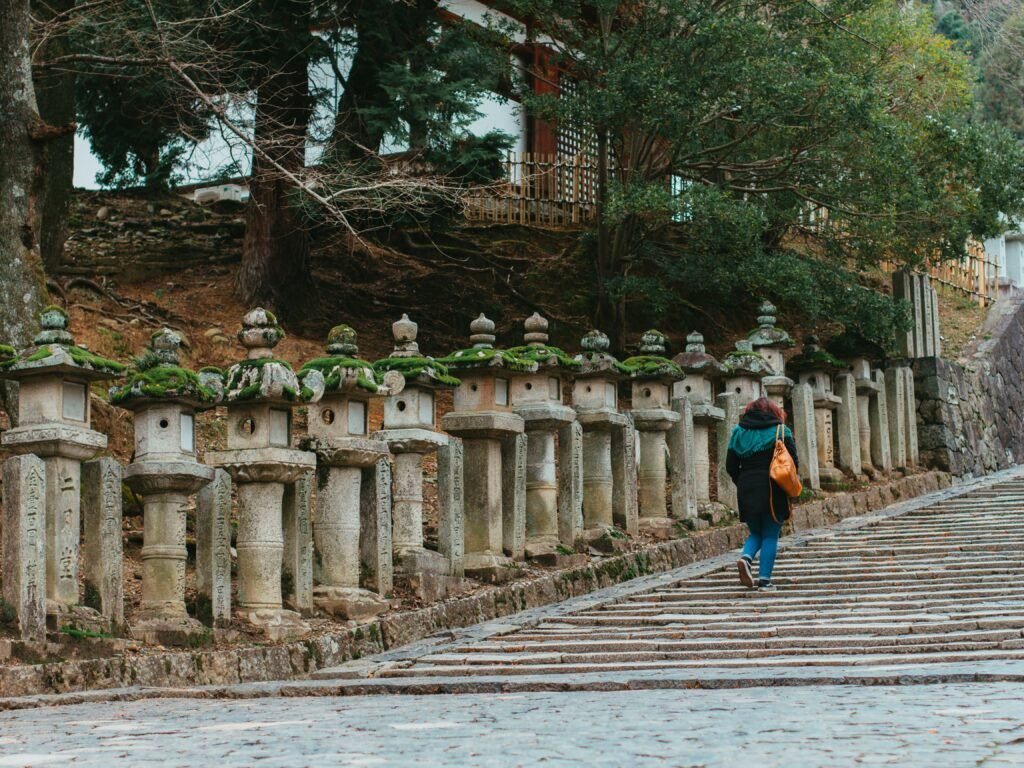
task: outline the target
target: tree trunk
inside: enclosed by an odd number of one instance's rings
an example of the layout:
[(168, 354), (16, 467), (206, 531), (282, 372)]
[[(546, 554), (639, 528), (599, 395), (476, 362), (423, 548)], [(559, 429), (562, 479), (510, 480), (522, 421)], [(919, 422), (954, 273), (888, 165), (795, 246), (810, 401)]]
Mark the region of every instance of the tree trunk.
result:
[[(21, 349), (30, 343), (37, 329), (38, 314), (47, 299), (39, 245), (38, 200), (45, 163), (44, 125), (38, 117), (31, 74), (29, 46), (29, 0), (0, 0), (0, 106), (0, 249), (0, 340)], [(14, 405), (5, 397), (9, 414)]]
[(315, 316), (318, 308), (316, 287), (311, 274), (309, 234), (302, 211), (297, 208), (295, 186), (273, 163), (291, 172), (301, 173), (304, 167), (305, 139), (310, 110), (306, 59), (296, 54), (271, 72), (258, 88), (256, 116), (256, 143), (268, 156), (254, 155), (242, 263), (236, 277), (236, 289), (241, 299), (251, 306), (259, 305), (275, 311), (283, 322), (300, 323)]
[[(74, 157), (74, 133), (69, 131), (49, 142), (46, 148), (47, 159), (38, 208), (40, 249), (45, 269), (53, 275), (62, 264), (64, 247), (67, 236), (67, 222), (73, 187)], [(55, 126), (71, 126), (75, 120), (75, 76), (73, 72), (54, 70), (34, 75), (34, 84), (39, 114), (45, 123)], [(73, 8), (73, 0), (51, 0), (49, 3), (34, 3), (31, 11), (45, 18)], [(65, 36), (59, 36), (49, 41), (44, 55), (51, 58), (69, 54), (71, 49)]]

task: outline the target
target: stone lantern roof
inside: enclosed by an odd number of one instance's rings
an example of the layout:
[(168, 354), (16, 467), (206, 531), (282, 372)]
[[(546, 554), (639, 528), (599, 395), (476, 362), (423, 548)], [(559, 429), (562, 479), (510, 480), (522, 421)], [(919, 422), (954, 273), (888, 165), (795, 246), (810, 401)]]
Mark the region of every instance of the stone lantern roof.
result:
[(224, 375), (225, 387), (225, 399), (226, 403), (272, 403), (295, 404), (318, 401), (322, 396), (325, 385), (324, 375), (318, 370), (313, 369), (306, 372), (301, 382), (287, 362), (273, 357), (273, 349), (285, 335), (273, 313), (259, 307), (250, 311), (243, 317), (241, 329), (237, 338), (248, 351), (247, 358), (231, 366)]
[(357, 333), (351, 326), (343, 324), (330, 329), (325, 347), (328, 356), (307, 361), (299, 371), (299, 379), (318, 372), (323, 378), (325, 392), (361, 392), (365, 395), (387, 396), (401, 392), (405, 385), (405, 377), (398, 372), (388, 371), (376, 372), (374, 364), (358, 358)]
[(574, 361), (579, 363), (581, 367), (577, 370), (576, 378), (598, 377), (596, 376), (624, 379), (632, 376), (635, 372), (633, 368), (619, 361), (607, 351), (610, 346), (609, 336), (600, 331), (595, 329), (588, 332), (581, 340), (580, 344), (582, 352), (575, 357)]
[(706, 352), (703, 335), (696, 331), (692, 331), (687, 337), (687, 345), (685, 351), (676, 355), (672, 360), (685, 374), (700, 375), (710, 379), (718, 379), (726, 373), (726, 368), (715, 358)]
[(446, 357), (440, 359), (441, 363), (456, 371), (481, 370), (489, 369), (497, 373), (502, 370), (529, 373), (536, 372), (539, 366), (535, 361), (521, 357), (510, 350), (496, 349), (493, 345), (496, 339), (494, 322), (481, 313), (470, 325), (472, 347), (455, 351)]
[(417, 344), (418, 324), (410, 320), (407, 314), (403, 314), (401, 319), (392, 324), (392, 331), (395, 344), (394, 350), (388, 357), (373, 363), (374, 372), (379, 375), (391, 371), (396, 371), (404, 377), (406, 384), (432, 388), (453, 388), (459, 386), (460, 380), (450, 375), (447, 367), (432, 357), (422, 355)]
[(109, 392), (111, 403), (130, 410), (152, 401), (178, 402), (196, 409), (211, 408), (223, 398), (223, 382), (217, 373), (207, 370), (199, 374), (180, 366), (180, 356), (181, 336), (172, 330), (165, 328), (154, 333), (144, 354), (135, 360), (135, 368), (125, 384), (111, 388)]
[(775, 375), (774, 371), (769, 363), (757, 353), (753, 351), (752, 341), (748, 339), (736, 341), (735, 349), (727, 354), (723, 361), (728, 376), (748, 376), (758, 378)]
[(643, 333), (641, 338), (640, 355), (628, 358), (622, 363), (634, 370), (633, 378), (639, 380), (651, 380), (674, 381), (684, 378), (685, 374), (679, 365), (664, 356), (666, 352), (666, 336), (659, 331), (652, 329)]
[(95, 381), (118, 378), (128, 368), (124, 364), (99, 356), (80, 346), (76, 346), (72, 335), (68, 330), (70, 320), (68, 314), (60, 307), (50, 306), (42, 311), (40, 316), (41, 330), (30, 347), (16, 355), (11, 347), (5, 346), (0, 352), (0, 378), (16, 380), (41, 374), (72, 375), (76, 378)]
[(850, 366), (843, 361), (821, 348), (817, 335), (810, 334), (805, 337), (801, 353), (788, 361), (788, 367), (795, 372), (821, 371), (831, 376), (842, 371), (849, 370)]
[(764, 299), (759, 307), (760, 314), (757, 320), (760, 326), (749, 333), (748, 338), (754, 350), (760, 347), (790, 348), (794, 347), (796, 343), (785, 330), (776, 326), (776, 307), (769, 301)]
[(536, 312), (524, 321), (526, 345), (510, 348), (509, 352), (523, 359), (529, 360), (537, 364), (540, 369), (559, 369), (565, 372), (573, 373), (582, 369), (582, 363), (566, 354), (563, 350), (548, 344), (549, 337), (547, 331), (550, 323)]
[(827, 352), (843, 360), (849, 360), (855, 358), (865, 358), (873, 364), (878, 364), (887, 358), (885, 349), (880, 345), (868, 339), (856, 331), (848, 330), (832, 338), (826, 345)]

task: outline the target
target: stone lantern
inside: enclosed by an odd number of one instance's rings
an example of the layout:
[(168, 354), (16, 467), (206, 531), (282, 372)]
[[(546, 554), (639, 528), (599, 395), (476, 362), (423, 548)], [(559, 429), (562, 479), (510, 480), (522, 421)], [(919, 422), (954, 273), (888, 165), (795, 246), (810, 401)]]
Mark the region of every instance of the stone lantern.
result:
[(762, 355), (753, 351), (753, 343), (749, 340), (736, 341), (735, 349), (727, 354), (723, 361), (726, 371), (724, 387), (726, 393), (734, 394), (740, 410), (751, 402), (763, 396), (762, 380), (767, 377), (776, 375), (776, 372)]
[(632, 375), (633, 370), (608, 353), (610, 342), (606, 334), (592, 329), (581, 340), (581, 353), (574, 358), (582, 366), (573, 376), (572, 403), (583, 431), (583, 499), (584, 539), (592, 545), (611, 549), (624, 548), (624, 541), (607, 533), (616, 523), (630, 535), (638, 534), (638, 518), (636, 481), (636, 434), (631, 418), (618, 410), (618, 383)]
[(680, 414), (670, 408), (670, 395), (674, 384), (682, 380), (685, 374), (675, 363), (664, 357), (666, 350), (666, 337), (656, 330), (648, 330), (642, 336), (641, 355), (626, 359), (623, 364), (635, 370), (632, 379), (632, 417), (640, 438), (640, 450), (638, 474), (640, 529), (661, 538), (671, 538), (673, 522), (668, 516), (666, 489), (668, 473), (668, 460), (667, 433), (680, 418)]
[(493, 347), (495, 324), (482, 314), (470, 326), (472, 347), (457, 351), (442, 360), (462, 382), (454, 392), (454, 409), (442, 418), (442, 428), (464, 440), (465, 575), (495, 582), (507, 580), (512, 574), (512, 560), (525, 558), (525, 499), (526, 439), (522, 417), (513, 412), (511, 404), (511, 379), (514, 374), (536, 372), (537, 364)]
[[(374, 436), (385, 441), (394, 457), (394, 491), (392, 505), (392, 545), (396, 570), (422, 599), (436, 599), (448, 594), (455, 580), (463, 576), (462, 441), (437, 431), (435, 393), (440, 390), (457, 388), (460, 382), (448, 373), (448, 369), (435, 359), (421, 355), (417, 341), (418, 325), (404, 315), (392, 325), (395, 346), (390, 356), (373, 364), (376, 371), (404, 376), (404, 390), (385, 399), (383, 429)], [(436, 452), (438, 459), (438, 524), (439, 552), (425, 548), (423, 518), (424, 456)]]
[(842, 481), (843, 475), (835, 465), (834, 413), (843, 401), (833, 393), (833, 376), (848, 368), (844, 363), (821, 348), (817, 335), (807, 335), (801, 353), (789, 361), (788, 368), (796, 374), (800, 384), (810, 387), (813, 400), (818, 470), (818, 475), (822, 483), (836, 484)]
[[(327, 356), (307, 362), (299, 372), (300, 378), (316, 370), (324, 377), (324, 396), (309, 407), (308, 436), (301, 447), (315, 453), (320, 466), (314, 535), (318, 558), (313, 595), (316, 606), (328, 613), (347, 619), (368, 619), (388, 609), (389, 604), (385, 597), (392, 589), (390, 474), (388, 443), (369, 435), (369, 405), (372, 398), (398, 394), (404, 388), (405, 378), (397, 372), (387, 372), (378, 377), (370, 363), (358, 358), (357, 334), (349, 325), (338, 325), (329, 332), (326, 349)], [(361, 571), (366, 579), (361, 584)]]
[[(536, 312), (524, 322), (526, 346), (509, 349), (512, 354), (537, 363), (537, 372), (513, 374), (511, 400), (515, 412), (524, 419), (527, 438), (526, 499), (526, 555), (552, 565), (568, 565), (571, 556), (559, 554), (559, 546), (574, 549), (583, 529), (582, 496), (582, 429), (576, 421), (576, 411), (563, 404), (563, 386), (568, 377), (581, 368), (581, 364), (566, 355), (563, 351), (548, 344), (548, 321)], [(556, 435), (559, 453), (556, 462)]]
[(762, 356), (774, 372), (761, 380), (762, 390), (781, 408), (785, 409), (785, 404), (791, 393), (794, 382), (784, 374), (785, 366), (783, 351), (795, 346), (795, 342), (786, 331), (776, 325), (776, 307), (767, 300), (763, 300), (759, 308), (760, 314), (758, 318), (759, 327), (748, 335), (752, 348)]
[[(70, 623), (84, 629), (108, 631), (123, 621), (123, 600), (121, 590), (121, 467), (112, 459), (98, 459), (86, 464), (88, 475), (83, 487), (83, 461), (106, 449), (108, 437), (91, 429), (90, 383), (119, 377), (126, 367), (75, 345), (66, 311), (52, 305), (41, 312), (41, 332), (35, 337), (33, 345), (2, 365), (1, 378), (19, 383), (18, 426), (3, 434), (2, 445), (16, 455), (32, 454), (43, 459), (45, 470), (45, 576), (46, 614), (56, 615), (58, 624)], [(79, 604), (79, 569), (83, 509), (85, 516), (86, 581), (103, 597), (102, 615)]]
[[(273, 639), (301, 637), (310, 631), (298, 613), (283, 608), (282, 581), (286, 538), (293, 542), (309, 537), (309, 492), (316, 461), (316, 454), (292, 448), (292, 407), (318, 401), (324, 392), (324, 378), (318, 370), (309, 371), (301, 382), (288, 364), (273, 357), (273, 349), (284, 335), (273, 314), (259, 307), (245, 314), (238, 337), (248, 352), (247, 358), (231, 366), (225, 374), (225, 398), (228, 414), (226, 450), (206, 453), (207, 462), (225, 469), (236, 485), (239, 506), (237, 538), (239, 615)], [(300, 569), (289, 563), (298, 607), (306, 608), (305, 595), (312, 587), (312, 557), (303, 559)]]
[(705, 508), (711, 504), (710, 483), (710, 434), (725, 417), (724, 411), (714, 405), (716, 383), (726, 372), (725, 367), (705, 351), (703, 335), (695, 331), (688, 335), (686, 350), (676, 355), (673, 360), (685, 374), (685, 379), (673, 383), (673, 399), (684, 397), (689, 399), (692, 409), (694, 428), (694, 450), (696, 485), (695, 494), (698, 508)]
[(131, 622), (131, 632), (136, 639), (167, 645), (185, 645), (206, 631), (200, 622), (188, 616), (185, 605), (186, 537), (186, 515), (184, 507), (189, 496), (213, 480), (215, 470), (196, 461), (195, 413), (212, 407), (224, 396), (221, 382), (215, 378), (209, 387), (193, 372), (180, 367), (180, 335), (166, 328), (151, 336), (149, 347), (124, 385), (110, 389), (111, 403), (134, 413), (135, 448), (133, 461), (124, 472), (124, 482), (144, 499), (144, 526), (142, 595), (140, 609)]

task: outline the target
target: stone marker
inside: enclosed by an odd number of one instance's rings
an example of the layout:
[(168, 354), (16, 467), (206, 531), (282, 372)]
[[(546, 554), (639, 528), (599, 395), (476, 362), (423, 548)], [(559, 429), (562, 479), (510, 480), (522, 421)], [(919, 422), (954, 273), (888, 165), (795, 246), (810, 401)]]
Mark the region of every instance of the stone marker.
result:
[(889, 435), (891, 450), (891, 458), (894, 468), (904, 471), (907, 466), (907, 455), (906, 418), (907, 414), (906, 399), (906, 391), (899, 365), (892, 365), (886, 369), (884, 375), (889, 428)]
[(449, 568), (449, 575), (460, 577), (464, 575), (464, 547), (465, 543), (463, 497), (464, 457), (462, 440), (455, 437), (449, 437), (448, 442), (437, 447), (439, 524), (439, 553), (448, 560)]
[[(195, 412), (211, 408), (224, 396), (220, 377), (206, 373), (199, 375), (180, 367), (181, 336), (168, 328), (153, 334), (148, 347), (125, 385), (110, 389), (111, 403), (134, 413), (135, 460), (125, 469), (125, 483), (144, 500), (144, 524), (142, 597), (139, 609), (131, 619), (131, 631), (134, 638), (155, 644), (188, 645), (206, 634), (202, 623), (188, 615), (185, 604), (186, 554), (186, 505), (189, 496), (213, 480), (215, 470), (196, 461)], [(111, 491), (120, 510), (120, 470), (115, 487)]]
[[(563, 497), (571, 503), (576, 483), (575, 473), (577, 466), (572, 460), (572, 454), (556, 450), (556, 437), (560, 434), (572, 435), (566, 429), (576, 423), (576, 411), (562, 403), (563, 386), (568, 376), (581, 369), (581, 363), (569, 357), (561, 350), (548, 344), (548, 321), (536, 313), (525, 321), (525, 346), (511, 348), (509, 352), (538, 364), (536, 372), (514, 373), (511, 381), (513, 409), (524, 420), (527, 451), (525, 485), (525, 555), (551, 566), (566, 566), (571, 564), (571, 555), (562, 554), (560, 550), (573, 549), (577, 543), (575, 539), (564, 540), (561, 535), (559, 516)], [(571, 525), (565, 535), (572, 535)], [(564, 455), (568, 463), (561, 463)]]
[(282, 576), (291, 589), (282, 597), (290, 608), (304, 616), (312, 615), (314, 606), (313, 593), (313, 567), (314, 553), (312, 515), (314, 472), (309, 471), (285, 488), (282, 510), (283, 515), (284, 549), (282, 568)]
[[(853, 377), (856, 397), (856, 414), (861, 470), (870, 478), (874, 479), (882, 468), (875, 460), (872, 447), (880, 388), (873, 378), (872, 365), (885, 358), (885, 349), (856, 332), (848, 330), (831, 339), (827, 347), (828, 352), (841, 359), (849, 366)], [(844, 396), (838, 376), (835, 389), (840, 396)], [(846, 470), (848, 465), (841, 460), (841, 467)]]
[(935, 313), (937, 309), (932, 300), (932, 290), (930, 284), (930, 279), (928, 275), (923, 274), (916, 276), (920, 283), (920, 293), (923, 310), (922, 317), (922, 331), (923, 339), (922, 344), (923, 356), (928, 357), (936, 355), (935, 334)]
[(909, 366), (901, 366), (899, 370), (903, 385), (905, 414), (904, 420), (906, 429), (906, 454), (908, 466), (917, 466), (919, 462), (919, 454), (917, 424), (917, 407), (913, 371)]
[(563, 542), (573, 542), (572, 547), (581, 539), (583, 532), (583, 428), (576, 420), (561, 428), (558, 433), (558, 461), (559, 477), (558, 522), (559, 540)]
[[(401, 392), (388, 396), (384, 402), (383, 430), (374, 436), (386, 442), (394, 457), (394, 493), (391, 508), (393, 561), (395, 574), (423, 600), (435, 600), (462, 588), (461, 580), (452, 580), (463, 575), (462, 551), (464, 543), (461, 442), (436, 430), (436, 391), (458, 387), (459, 382), (443, 364), (421, 353), (417, 342), (418, 326), (405, 314), (391, 326), (395, 345), (389, 357), (375, 362), (374, 367), (378, 373), (395, 372), (404, 376), (405, 385)], [(424, 547), (423, 515), (424, 457), (433, 452), (438, 453), (439, 552)], [(457, 467), (446, 449), (452, 440), (457, 446)], [(456, 535), (461, 538), (456, 548), (450, 537)]]
[[(504, 350), (493, 348), (495, 324), (482, 314), (470, 326), (472, 347), (457, 351), (442, 360), (462, 381), (454, 393), (454, 409), (442, 418), (443, 429), (463, 439), (464, 452), (465, 574), (489, 582), (506, 581), (514, 575), (513, 561), (519, 541), (525, 542), (525, 512), (520, 520), (519, 509), (511, 500), (525, 497), (525, 486), (508, 493), (503, 487), (510, 482), (525, 482), (525, 465), (521, 474), (516, 467), (520, 456), (519, 441), (508, 442), (525, 431), (522, 417), (512, 412), (510, 396), (510, 374), (536, 371), (537, 364)], [(524, 529), (521, 536), (516, 528), (521, 525)]]
[[(313, 597), (316, 604), (323, 611), (344, 619), (367, 620), (387, 610), (389, 605), (383, 594), (367, 586), (360, 574), (365, 553), (376, 553), (376, 543), (385, 522), (366, 518), (366, 513), (378, 512), (378, 502), (400, 500), (408, 507), (423, 504), (419, 478), (404, 469), (410, 460), (418, 460), (418, 454), (400, 453), (398, 483), (394, 496), (380, 497), (372, 480), (380, 471), (378, 463), (389, 458), (389, 443), (378, 433), (369, 437), (369, 411), (371, 399), (402, 394), (406, 378), (397, 371), (376, 371), (373, 364), (358, 358), (357, 334), (349, 325), (337, 325), (328, 333), (326, 356), (308, 361), (298, 375), (317, 370), (325, 380), (325, 395), (309, 409), (309, 436), (301, 446), (317, 455), (318, 467), (317, 512), (313, 533), (319, 558)], [(420, 535), (422, 512), (404, 514), (417, 529), (411, 533)], [(387, 518), (388, 537), (391, 541), (392, 508), (379, 509)], [(370, 490), (375, 503), (361, 501), (364, 486)], [(374, 569), (392, 572), (392, 564), (377, 562)]]
[(110, 457), (102, 457), (82, 464), (82, 488), (83, 544), (86, 595), (95, 594), (98, 599), (100, 612), (110, 623), (113, 632), (120, 634), (124, 627), (122, 512), (122, 469), (117, 460)]
[[(640, 438), (640, 452), (638, 473), (639, 519), (640, 530), (659, 538), (666, 539), (674, 537), (674, 525), (668, 514), (666, 483), (668, 479), (668, 454), (667, 433), (680, 419), (679, 414), (670, 408), (670, 394), (673, 383), (684, 378), (682, 370), (666, 357), (666, 337), (657, 330), (647, 330), (642, 337), (639, 356), (627, 359), (622, 363), (635, 370), (632, 379), (632, 418)], [(685, 508), (677, 516), (686, 517)]]
[(859, 410), (856, 381), (851, 373), (840, 373), (835, 376), (835, 391), (840, 400), (836, 412), (836, 427), (838, 435), (838, 450), (836, 459), (838, 467), (855, 479), (862, 474), (862, 458), (860, 444)]
[(732, 510), (738, 510), (738, 502), (736, 488), (726, 469), (726, 458), (733, 428), (738, 425), (741, 411), (739, 401), (740, 395), (734, 392), (727, 392), (719, 395), (716, 399), (716, 405), (724, 414), (724, 419), (717, 424), (718, 486), (718, 502)]
[(876, 395), (872, 402), (873, 406), (869, 411), (869, 415), (871, 427), (871, 450), (872, 462), (874, 466), (885, 472), (891, 471), (893, 467), (889, 429), (889, 416), (888, 411), (885, 373), (881, 370), (874, 370), (873, 379), (876, 386)]
[(913, 307), (914, 333), (914, 358), (927, 356), (925, 344), (925, 327), (926, 321), (925, 316), (923, 286), (919, 275), (911, 275), (911, 284)]
[[(908, 271), (897, 271), (892, 274), (893, 300), (903, 300), (909, 302), (912, 318), (914, 310), (914, 302), (912, 284), (912, 277)], [(901, 355), (908, 358), (916, 357), (914, 348), (915, 340), (914, 326), (912, 322), (910, 330), (897, 333), (897, 346)]]
[(237, 488), (238, 508), (237, 550), (238, 556), (238, 615), (273, 641), (304, 637), (311, 630), (298, 613), (284, 608), (282, 594), (282, 576), (284, 545), (284, 488), (295, 483), (316, 467), (316, 455), (291, 448), (291, 407), (320, 400), (326, 383), (319, 370), (309, 370), (301, 381), (287, 364), (273, 357), (273, 349), (284, 335), (273, 314), (259, 307), (245, 314), (238, 337), (248, 353), (247, 359), (233, 365), (225, 375), (225, 399), (228, 411), (227, 450), (206, 453), (207, 461), (228, 471)]
[(528, 438), (524, 433), (504, 438), (501, 443), (502, 486), (502, 548), (505, 554), (517, 561), (525, 560), (527, 514)]
[(792, 391), (793, 425), (794, 438), (797, 449), (799, 464), (799, 473), (804, 484), (814, 490), (820, 489), (820, 482), (818, 462), (817, 429), (814, 414), (814, 394), (810, 384), (797, 384)]
[(687, 397), (672, 399), (672, 408), (681, 418), (668, 432), (668, 449), (672, 460), (671, 477), (672, 501), (672, 516), (677, 519), (692, 519), (697, 517), (697, 462), (695, 440), (695, 429), (692, 404)]
[(940, 332), (939, 306), (936, 289), (932, 286), (929, 290), (931, 298), (931, 304), (933, 308), (932, 316), (933, 320), (932, 336), (933, 340), (933, 354), (937, 357), (941, 356), (942, 352), (942, 338)]
[(361, 505), (360, 570), (364, 574), (363, 583), (366, 588), (388, 600), (393, 589), (394, 577), (393, 564), (392, 511), (392, 474), (390, 461), (382, 456), (375, 466), (373, 472), (363, 472), (360, 499)]
[(226, 627), (231, 621), (231, 477), (224, 469), (216, 469), (212, 482), (200, 490), (197, 498), (196, 517), (196, 548), (197, 554), (196, 581), (197, 591), (209, 601), (212, 626), (216, 628)]
[(714, 405), (715, 382), (726, 373), (726, 368), (705, 350), (703, 335), (695, 331), (688, 335), (686, 350), (672, 359), (686, 374), (685, 380), (673, 384), (673, 399), (684, 397), (690, 400), (693, 417), (695, 496), (698, 509), (709, 509), (711, 505), (710, 433), (725, 416), (724, 412)]
[(44, 460), (32, 455), (21, 455), (8, 458), (3, 465), (3, 517), (1, 554), (3, 599), (16, 612), (20, 639), (26, 642), (43, 643), (46, 637), (45, 544), (46, 513), (45, 506), (46, 484), (46, 466)]
[(90, 429), (91, 413), (89, 383), (119, 377), (126, 366), (78, 347), (68, 329), (69, 319), (65, 311), (51, 305), (40, 314), (41, 332), (35, 337), (33, 345), (22, 352), (0, 372), (0, 378), (19, 382), (17, 425), (2, 436), (2, 445), (15, 454), (34, 454), (42, 457), (46, 465), (46, 579), (47, 613), (57, 616), (56, 623), (92, 631), (110, 632), (109, 621), (94, 610), (79, 604), (79, 568), (81, 537), (81, 461), (92, 457), (107, 447), (107, 437)]
[(639, 529), (634, 523), (636, 508), (635, 434), (628, 416), (618, 411), (618, 383), (632, 374), (632, 370), (618, 361), (607, 351), (610, 345), (609, 337), (597, 330), (591, 330), (581, 340), (581, 353), (574, 358), (581, 366), (573, 378), (572, 403), (582, 430), (583, 539), (587, 544), (607, 550), (624, 549), (625, 543), (619, 538), (608, 534), (608, 530), (617, 524), (630, 535), (635, 535)]

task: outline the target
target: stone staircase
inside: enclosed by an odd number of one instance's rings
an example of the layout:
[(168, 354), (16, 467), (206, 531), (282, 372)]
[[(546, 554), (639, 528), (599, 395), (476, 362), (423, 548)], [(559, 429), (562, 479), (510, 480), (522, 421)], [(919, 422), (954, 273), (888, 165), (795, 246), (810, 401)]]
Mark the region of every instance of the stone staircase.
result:
[(774, 575), (780, 590), (766, 594), (741, 587), (732, 567), (535, 623), (473, 642), (454, 643), (421, 656), (381, 666), (374, 674), (379, 679), (420, 679), (639, 673), (684, 673), (688, 670), (767, 673), (790, 668), (902, 667), (908, 665), (1024, 661), (1024, 481), (1011, 481), (947, 500), (864, 527), (839, 530), (782, 551)]

